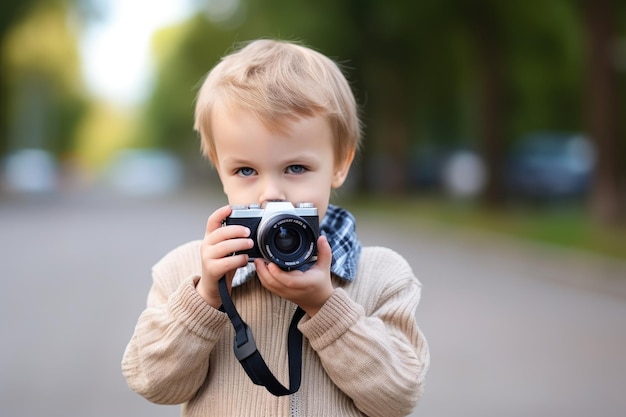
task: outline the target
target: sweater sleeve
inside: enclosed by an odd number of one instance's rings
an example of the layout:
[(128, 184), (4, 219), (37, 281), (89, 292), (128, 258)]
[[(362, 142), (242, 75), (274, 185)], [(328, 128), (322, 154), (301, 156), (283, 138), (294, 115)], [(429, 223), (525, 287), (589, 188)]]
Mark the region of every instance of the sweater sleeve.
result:
[(373, 306), (367, 311), (363, 306), (351, 299), (347, 292), (339, 287), (315, 317), (302, 321), (299, 327), (320, 357), (326, 371), (335, 384), (354, 401), (355, 405), (368, 416), (406, 416), (411, 412), (421, 397), (425, 375), (430, 361), (427, 343), (416, 323), (415, 314), (420, 297), (421, 285), (404, 259), (391, 251), (384, 251), (382, 258), (369, 260), (372, 266), (356, 279), (375, 280), (380, 284), (367, 289), (374, 293), (364, 296), (373, 302), (363, 303)]
[[(153, 402), (161, 404), (176, 404), (185, 402), (191, 399), (206, 379), (209, 365), (209, 355), (221, 335), (228, 321), (226, 315), (208, 305), (197, 292), (195, 288), (198, 278), (191, 275), (178, 281), (173, 275), (162, 276), (159, 272), (164, 272), (175, 275), (177, 268), (154, 268), (153, 273), (153, 283), (148, 298), (148, 305), (139, 318), (133, 335), (125, 350), (122, 362), (122, 371), (131, 389)], [(175, 282), (179, 282), (178, 287), (172, 287)]]

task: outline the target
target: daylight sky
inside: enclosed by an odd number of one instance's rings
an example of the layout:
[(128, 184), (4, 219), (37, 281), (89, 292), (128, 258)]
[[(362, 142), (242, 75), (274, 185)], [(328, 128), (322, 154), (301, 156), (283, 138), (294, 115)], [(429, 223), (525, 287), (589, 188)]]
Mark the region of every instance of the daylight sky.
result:
[(134, 104), (144, 96), (151, 79), (150, 40), (152, 35), (158, 28), (170, 25), (189, 17), (192, 11), (189, 0), (107, 0), (106, 18), (93, 24), (86, 32), (81, 43), (84, 71), (88, 89), (99, 97), (121, 104)]

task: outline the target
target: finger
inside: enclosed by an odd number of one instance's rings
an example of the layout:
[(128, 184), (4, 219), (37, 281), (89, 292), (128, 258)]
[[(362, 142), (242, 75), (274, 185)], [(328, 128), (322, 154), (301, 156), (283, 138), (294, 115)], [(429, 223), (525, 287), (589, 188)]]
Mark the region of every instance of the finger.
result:
[(253, 247), (254, 243), (252, 239), (238, 238), (236, 239), (228, 239), (212, 244), (205, 245), (203, 249), (208, 257), (212, 259), (220, 258), (241, 252), (247, 251)]
[(231, 214), (232, 210), (230, 206), (226, 205), (214, 211), (209, 217), (207, 221), (206, 230), (206, 235), (207, 235), (216, 230), (222, 227), (223, 221)]
[(207, 278), (211, 281), (217, 280), (225, 274), (234, 273), (236, 269), (245, 266), (248, 262), (248, 255), (244, 254), (240, 254), (238, 255), (227, 256), (222, 258), (212, 259), (204, 262), (202, 273), (203, 278)]
[(269, 288), (273, 287), (275, 280), (274, 272), (268, 267), (273, 264), (267, 264), (263, 259), (257, 258), (254, 262), (256, 269), (257, 275), (264, 287)]
[(233, 239), (248, 238), (250, 235), (250, 229), (244, 226), (240, 225), (230, 225), (221, 227), (205, 235), (204, 240), (207, 243), (213, 245), (218, 244), (221, 242)]
[(248, 255), (244, 254), (240, 254), (236, 255), (228, 256), (215, 260), (219, 264), (217, 270), (224, 271), (218, 275), (221, 275), (232, 272), (234, 277), (234, 271), (239, 268), (247, 265), (248, 261)]
[(254, 261), (255, 269), (256, 267), (257, 274), (261, 275), (266, 276), (270, 274), (266, 264), (264, 260), (260, 258), (256, 258)]

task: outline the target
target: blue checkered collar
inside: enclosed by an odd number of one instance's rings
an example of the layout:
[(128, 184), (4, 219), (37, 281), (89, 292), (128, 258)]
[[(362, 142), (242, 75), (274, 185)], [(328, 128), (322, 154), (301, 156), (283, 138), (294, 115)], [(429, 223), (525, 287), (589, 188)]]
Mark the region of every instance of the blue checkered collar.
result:
[[(358, 239), (356, 232), (356, 223), (352, 214), (348, 211), (340, 207), (333, 205), (329, 205), (326, 213), (320, 225), (320, 233), (325, 235), (332, 249), (331, 272), (338, 277), (347, 281), (352, 281), (356, 278), (358, 262), (361, 252), (362, 246)], [(246, 282), (254, 276), (255, 268), (253, 263), (250, 263), (246, 266), (238, 269), (233, 280), (233, 286), (239, 286)]]

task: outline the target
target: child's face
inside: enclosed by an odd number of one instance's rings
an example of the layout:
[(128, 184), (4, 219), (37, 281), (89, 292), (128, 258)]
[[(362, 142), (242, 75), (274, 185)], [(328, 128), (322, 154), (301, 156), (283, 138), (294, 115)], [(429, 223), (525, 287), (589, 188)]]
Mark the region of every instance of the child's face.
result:
[(262, 122), (249, 112), (241, 111), (228, 112), (217, 108), (213, 114), (213, 132), (216, 154), (216, 158), (214, 162), (230, 204), (265, 203), (271, 201), (286, 201), (294, 204), (311, 201), (317, 208), (321, 220), (328, 207), (331, 189), (341, 186), (346, 178), (352, 158), (336, 163), (333, 148), (333, 136), (328, 122), (321, 116), (300, 119), (290, 122), (285, 132), (273, 132), (267, 129)]

